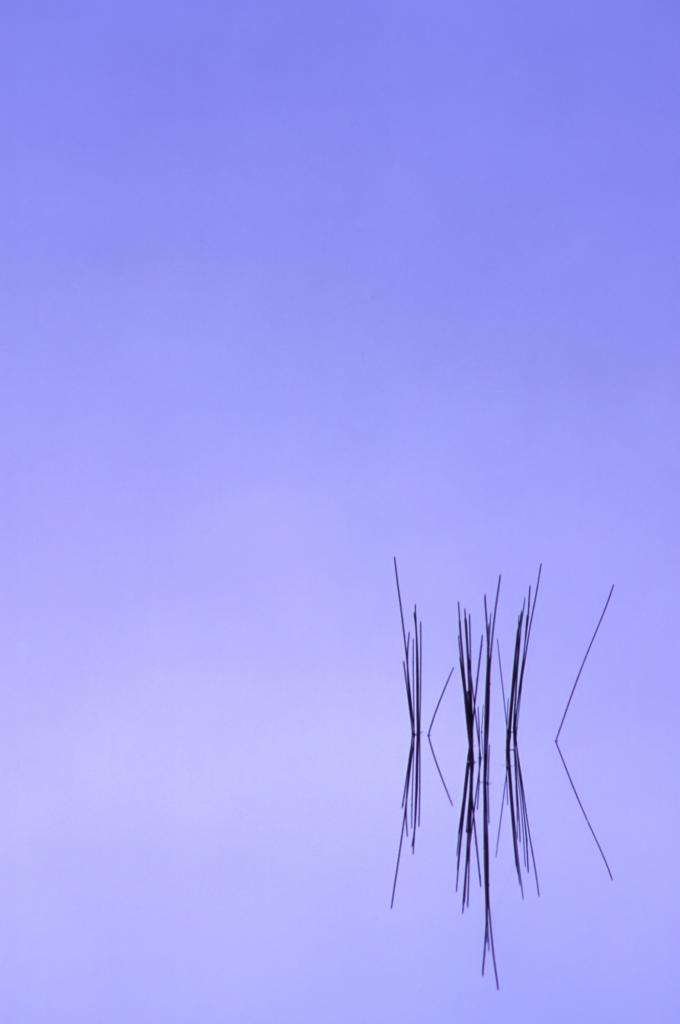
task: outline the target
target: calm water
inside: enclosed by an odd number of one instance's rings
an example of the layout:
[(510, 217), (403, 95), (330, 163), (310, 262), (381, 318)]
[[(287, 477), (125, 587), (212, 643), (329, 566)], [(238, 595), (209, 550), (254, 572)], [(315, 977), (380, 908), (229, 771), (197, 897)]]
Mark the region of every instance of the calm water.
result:
[[(0, 1020), (11, 1024), (318, 1024), (587, 1021), (674, 1024), (680, 1017), (677, 946), (679, 928), (678, 597), (680, 310), (678, 303), (678, 13), (675, 5), (376, 3), (74, 3), (9, 5), (2, 79), (9, 108), (1, 203), (7, 243), (0, 257)], [(518, 610), (543, 563), (521, 706), (521, 766), (541, 895), (529, 879), (521, 898), (509, 831), (493, 850), (505, 779), (504, 712), (495, 674), (489, 708), (489, 895), (500, 989), (481, 972), (485, 910), (473, 860), (468, 912), (455, 889), (458, 824), (469, 744), (457, 668), (432, 732), (452, 807), (423, 741), (416, 854), (404, 851), (393, 910), (390, 905), (411, 731), (401, 666), (402, 640), (391, 564), (397, 554), (407, 612), (416, 600), (423, 625), (422, 718), (427, 724), (457, 653), (457, 600), (472, 612), (474, 638), (502, 572), (497, 631), (508, 679)], [(553, 740), (583, 654), (612, 583), (615, 591), (559, 741), (615, 877), (611, 882), (567, 779)]]

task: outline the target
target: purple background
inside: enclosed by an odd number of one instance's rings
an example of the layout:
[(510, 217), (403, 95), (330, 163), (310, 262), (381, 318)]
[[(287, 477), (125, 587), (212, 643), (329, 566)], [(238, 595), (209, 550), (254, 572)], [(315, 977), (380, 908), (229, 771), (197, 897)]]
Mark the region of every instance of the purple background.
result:
[[(678, 571), (680, 65), (677, 3), (85, 3), (11, 3), (4, 7), (2, 224), (0, 387), (1, 558), (0, 563), (0, 1019), (13, 1023), (434, 1021), (678, 1020)], [(500, 629), (506, 651), (523, 592), (545, 563), (521, 720), (523, 764), (543, 897), (520, 900), (506, 842), (494, 870), (493, 907), (501, 992), (479, 977), (483, 928), (480, 898), (462, 921), (452, 883), (456, 823), (425, 760), (422, 847), (405, 861), (394, 913), (388, 910), (408, 735), (391, 556), (398, 554), (406, 602), (417, 598), (424, 621), (427, 716), (455, 654), (454, 600), (466, 600), (481, 624), (481, 597), (503, 571)], [(569, 690), (611, 582), (617, 590), (563, 733), (563, 749), (615, 872), (610, 884), (551, 743)], [(458, 680), (437, 724), (437, 749), (459, 799), (465, 742)], [(499, 760), (490, 792), (495, 822), (503, 776)]]

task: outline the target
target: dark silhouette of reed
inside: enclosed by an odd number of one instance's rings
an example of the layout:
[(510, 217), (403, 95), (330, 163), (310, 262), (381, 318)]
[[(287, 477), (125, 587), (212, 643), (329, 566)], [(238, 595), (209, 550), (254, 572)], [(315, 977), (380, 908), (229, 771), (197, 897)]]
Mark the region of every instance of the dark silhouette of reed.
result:
[(613, 875), (602, 847), (582, 802), (560, 747), (559, 740), (572, 700), (589, 654), (598, 633), (608, 607), (614, 590), (614, 585), (612, 585), (596, 627), (581, 664), (564, 710), (555, 739), (555, 744), (570, 784), (582, 813), (598, 849), (610, 878), (613, 880)]
[[(458, 604), (458, 654), (467, 742), (467, 753), (459, 817), (456, 853), (456, 891), (460, 890), (462, 881), (461, 912), (469, 909), (473, 855), (476, 864), (478, 881), (484, 890), (485, 922), (482, 975), (485, 971), (487, 951), (491, 954), (496, 984), (499, 988), (491, 911), (491, 888), (489, 842), (490, 808), (489, 796), (491, 747), (490, 743), (491, 705), (491, 688), (493, 661), (493, 644), (501, 581), (499, 577), (493, 612), (490, 616), (484, 597), (485, 631), (480, 637), (476, 668), (473, 672), (473, 632), (471, 615)], [(477, 831), (480, 789), (482, 793), (482, 815), (483, 877)], [(484, 696), (480, 714), (479, 685), (485, 637), (486, 645)], [(446, 681), (433, 715), (431, 729), (453, 672), (452, 668)], [(451, 798), (444, 779), (440, 772), (441, 780), (450, 802)]]
[(483, 741), (482, 758), (483, 828), (483, 855), (484, 877), (485, 921), (484, 943), (482, 963), (482, 974), (484, 976), (487, 952), (491, 954), (497, 990), (499, 985), (496, 961), (491, 912), (490, 884), (489, 828), (490, 822), (489, 773), (491, 752), (490, 741), (491, 697), (491, 682), (496, 619), (501, 581), (499, 575), (494, 607), (492, 615), (488, 613), (486, 595), (484, 601), (486, 649), (485, 683), (484, 700), (482, 716), (482, 729)]
[(476, 675), (473, 682), (472, 661), (472, 629), (471, 616), (464, 609), (462, 622), (460, 606), (458, 604), (458, 650), (468, 748), (467, 754), (458, 828), (457, 851), (456, 892), (459, 888), (461, 860), (463, 854), (462, 912), (469, 905), (472, 846), (474, 841), (478, 878), (481, 886), (481, 874), (475, 815), (479, 794), (480, 766), (479, 741), (479, 723), (477, 713), (477, 690), (481, 660), (481, 643)]
[(413, 612), (413, 640), (406, 630), (396, 557), (394, 557), (394, 565), (402, 632), (404, 655), (402, 664), (407, 698), (411, 735), (407, 765), (402, 797), (402, 822), (390, 906), (394, 906), (397, 882), (404, 837), (409, 837), (409, 821), (411, 830), (410, 837), (412, 853), (415, 853), (416, 835), (421, 819), (421, 798), (422, 778), (421, 765), (422, 675), (422, 623), (418, 618), (416, 606)]
[(431, 735), (435, 720), (449, 683), (453, 675), (454, 669), (452, 668), (448, 675), (436, 706), (428, 730), (427, 737), (434, 763), (449, 803), (453, 806), (453, 802), (438, 760), (435, 751), (434, 746), (432, 742)]
[[(505, 687), (500, 647), (495, 633), (502, 577), (498, 581), (492, 612), (484, 595), (484, 628), (475, 651), (471, 615), (458, 604), (458, 669), (460, 674), (467, 745), (467, 751), (457, 831), (455, 892), (461, 892), (461, 913), (469, 907), (474, 859), (478, 881), (484, 893), (484, 938), (481, 970), (483, 976), (490, 957), (496, 985), (499, 989), (491, 904), (490, 825), (491, 720), (493, 663), (495, 643), (505, 722), (505, 776), (496, 843), (496, 855), (499, 849), (504, 810), (507, 802), (515, 870), (523, 898), (525, 877), (533, 873), (538, 896), (540, 891), (519, 749), (520, 721), (528, 655), (542, 571), (540, 565), (534, 590), (530, 585), (517, 619), (508, 692)], [(422, 652), (422, 624), (414, 605), (412, 625), (407, 632), (396, 559), (394, 565), (403, 643), (402, 665), (410, 725), (410, 743), (401, 801), (402, 819), (391, 901), (393, 908), (403, 846), (406, 837), (415, 853), (416, 835), (421, 822)], [(610, 877), (612, 872), (579, 795), (560, 748), (559, 739), (578, 684), (612, 596), (612, 587), (574, 682), (554, 741), (570, 784)], [(454, 803), (431, 740), (435, 721), (454, 673), (453, 667), (446, 678), (426, 733), (438, 776), (450, 805)], [(481, 844), (477, 833), (481, 814)], [(480, 689), (482, 663), (484, 670)]]
[(529, 586), (527, 599), (523, 604), (517, 623), (509, 701), (506, 703), (500, 652), (500, 648), (497, 641), (497, 656), (502, 687), (506, 729), (506, 773), (500, 813), (496, 847), (497, 855), (499, 846), (504, 805), (508, 800), (515, 866), (522, 898), (524, 891), (520, 859), (529, 875), (533, 869), (538, 896), (540, 889), (534, 854), (519, 751), (518, 734), (519, 720), (529, 642), (540, 582), (542, 566), (540, 565), (532, 603), (532, 592)]

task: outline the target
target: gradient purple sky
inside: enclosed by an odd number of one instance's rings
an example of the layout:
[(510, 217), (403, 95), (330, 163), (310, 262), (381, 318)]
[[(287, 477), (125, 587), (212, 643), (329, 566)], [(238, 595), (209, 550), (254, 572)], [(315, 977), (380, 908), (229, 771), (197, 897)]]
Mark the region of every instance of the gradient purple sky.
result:
[[(679, 845), (678, 668), (680, 300), (680, 12), (676, 3), (128, 3), (11, 3), (4, 6), (2, 249), (0, 272), (0, 538), (0, 1020), (9, 1024), (329, 1024), (469, 1021), (678, 1021)], [(455, 653), (455, 599), (466, 600), (481, 623), (481, 596), (503, 571), (500, 630), (506, 649), (521, 598), (542, 559), (544, 574), (523, 705), (523, 764), (543, 896), (520, 901), (509, 857), (494, 863), (494, 917), (501, 992), (479, 977), (483, 929), (481, 903), (462, 921), (452, 888), (456, 824), (425, 762), (422, 848), (405, 862), (394, 912), (388, 910), (408, 735), (391, 558), (398, 554), (406, 602), (418, 601), (425, 632), (425, 709), (428, 717)], [(551, 739), (611, 582), (616, 594), (564, 729), (562, 746), (613, 867), (610, 884), (568, 787)], [(459, 799), (466, 743), (457, 686), (437, 725), (438, 750)], [(495, 821), (503, 778), (500, 770), (490, 792)]]

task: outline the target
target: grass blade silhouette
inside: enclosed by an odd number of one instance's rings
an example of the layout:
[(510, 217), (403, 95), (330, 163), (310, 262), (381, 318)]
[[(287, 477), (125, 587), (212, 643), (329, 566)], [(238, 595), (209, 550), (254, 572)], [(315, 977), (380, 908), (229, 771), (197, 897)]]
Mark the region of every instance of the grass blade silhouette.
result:
[(484, 975), (487, 950), (491, 953), (494, 974), (497, 990), (499, 984), (495, 953), (495, 949), (491, 911), (490, 879), (489, 828), (490, 819), (489, 802), (489, 790), (491, 683), (495, 628), (501, 580), (499, 575), (493, 614), (489, 615), (485, 597), (484, 601), (486, 644), (485, 698), (483, 709), (483, 757), (482, 761), (483, 783), (483, 854), (484, 876), (485, 920), (484, 944), (482, 963), (482, 973)]
[(438, 761), (432, 741), (431, 734), (438, 711), (454, 672), (453, 666), (446, 680), (443, 689), (436, 706), (429, 726), (427, 736), (429, 745), (436, 768), (443, 787), (449, 802), (453, 807), (453, 802)]
[(581, 664), (571, 691), (555, 738), (555, 744), (570, 784), (587, 825), (592, 835), (610, 878), (613, 881), (613, 875), (605, 854), (585, 809), (568, 768), (559, 744), (559, 738), (576, 689), (591, 649), (597, 636), (614, 591), (614, 585), (612, 585), (596, 627)]
[(402, 819), (390, 906), (394, 906), (395, 896), (404, 838), (409, 837), (413, 854), (415, 850), (416, 834), (421, 820), (421, 796), (422, 774), (421, 770), (422, 698), (422, 623), (418, 618), (416, 606), (413, 612), (413, 643), (411, 633), (406, 631), (404, 612), (396, 556), (394, 566), (404, 652), (402, 666), (406, 692), (411, 736), (401, 803)]

